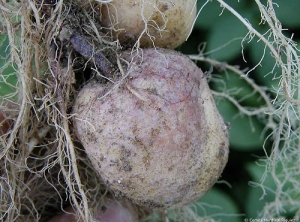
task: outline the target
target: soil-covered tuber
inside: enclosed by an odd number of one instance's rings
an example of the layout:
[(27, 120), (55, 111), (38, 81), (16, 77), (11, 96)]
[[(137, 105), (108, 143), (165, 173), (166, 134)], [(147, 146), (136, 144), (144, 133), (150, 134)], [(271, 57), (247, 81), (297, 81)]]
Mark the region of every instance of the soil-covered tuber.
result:
[(196, 5), (195, 0), (175, 0), (171, 1), (153, 0), (137, 0), (133, 1), (123, 0), (118, 0), (103, 4), (101, 8), (102, 15), (101, 22), (104, 27), (110, 28), (114, 37), (119, 40), (122, 44), (133, 45), (138, 41), (141, 47), (152, 47), (175, 48), (180, 45), (185, 41), (189, 34), (196, 16)]
[(82, 143), (89, 157), (100, 177), (117, 196), (123, 196), (140, 205), (152, 208), (170, 208), (179, 207), (194, 201), (206, 193), (219, 178), (227, 162), (228, 154), (228, 130), (216, 107), (207, 82), (201, 70), (187, 57), (174, 51), (166, 49), (144, 49), (141, 56), (132, 58), (130, 52), (121, 54), (123, 59), (128, 61), (128, 67), (124, 67), (127, 77), (119, 82), (107, 84), (91, 83), (87, 85), (80, 91), (74, 106), (74, 121), (75, 133)]

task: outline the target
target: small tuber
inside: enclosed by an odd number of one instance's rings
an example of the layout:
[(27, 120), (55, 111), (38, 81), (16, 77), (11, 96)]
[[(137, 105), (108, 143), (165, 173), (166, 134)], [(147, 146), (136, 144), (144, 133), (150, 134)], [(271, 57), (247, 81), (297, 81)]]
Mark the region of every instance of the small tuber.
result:
[(109, 3), (103, 3), (101, 7), (101, 23), (103, 27), (112, 28), (112, 34), (114, 38), (119, 40), (121, 44), (124, 44), (132, 46), (138, 41), (140, 47), (156, 47), (169, 48), (173, 49), (182, 44), (188, 36), (192, 28), (193, 23), (196, 17), (196, 1), (194, 0), (143, 0), (115, 0)]

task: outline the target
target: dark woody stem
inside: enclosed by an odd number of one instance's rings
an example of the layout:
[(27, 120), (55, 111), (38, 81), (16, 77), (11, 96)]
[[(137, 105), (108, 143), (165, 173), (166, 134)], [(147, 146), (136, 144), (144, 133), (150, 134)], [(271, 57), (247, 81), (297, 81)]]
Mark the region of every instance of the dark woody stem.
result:
[(89, 59), (92, 61), (105, 77), (110, 78), (114, 75), (113, 74), (116, 70), (112, 63), (95, 47), (87, 41), (84, 37), (79, 34), (73, 34), (70, 38), (70, 43), (71, 43), (74, 50), (82, 55), (84, 58)]

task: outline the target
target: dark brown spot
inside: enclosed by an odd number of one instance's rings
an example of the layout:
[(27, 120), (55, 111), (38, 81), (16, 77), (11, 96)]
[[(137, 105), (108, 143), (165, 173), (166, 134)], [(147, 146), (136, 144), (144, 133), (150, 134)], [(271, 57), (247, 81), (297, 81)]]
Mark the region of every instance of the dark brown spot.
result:
[(152, 209), (155, 208), (160, 208), (164, 207), (164, 205), (160, 203), (156, 202), (152, 200), (143, 200), (141, 201), (137, 201), (138, 206), (139, 205), (146, 206)]
[(225, 143), (223, 142), (222, 142), (219, 147), (219, 151), (217, 157), (223, 157), (225, 155), (226, 151), (224, 147), (225, 147)]
[(122, 160), (126, 159), (131, 156), (131, 152), (128, 148), (127, 150), (123, 145), (122, 148), (120, 156), (120, 160)]
[(164, 12), (169, 9), (168, 3), (162, 3), (164, 4), (160, 4), (159, 9), (161, 12)]
[(127, 171), (132, 171), (132, 166), (131, 166), (129, 161), (123, 161), (122, 164), (122, 170)]

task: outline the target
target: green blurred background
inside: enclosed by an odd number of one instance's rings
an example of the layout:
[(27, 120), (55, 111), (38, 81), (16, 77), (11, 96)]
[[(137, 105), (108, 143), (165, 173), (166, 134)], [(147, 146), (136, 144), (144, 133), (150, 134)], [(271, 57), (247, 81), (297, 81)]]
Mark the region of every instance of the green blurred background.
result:
[[(272, 190), (277, 188), (272, 178), (267, 177), (264, 185), (269, 188), (264, 195), (263, 190), (259, 187), (255, 187), (250, 181), (259, 183), (265, 171), (264, 162), (259, 160), (271, 152), (272, 141), (265, 141), (270, 132), (264, 130), (266, 122), (264, 117), (258, 116), (250, 117), (245, 115), (241, 115), (237, 108), (228, 101), (224, 100), (217, 100), (217, 105), (226, 122), (230, 122), (230, 149), (229, 160), (220, 180), (229, 182), (230, 186), (223, 183), (216, 184), (212, 190), (199, 200), (206, 207), (199, 209), (199, 215), (213, 215), (216, 220), (232, 222), (244, 221), (245, 218), (259, 218), (258, 213), (262, 211), (266, 203), (275, 199)], [(183, 53), (197, 55), (204, 47), (204, 53), (210, 53), (204, 56), (232, 65), (238, 65), (241, 70), (254, 67), (261, 59), (263, 55), (264, 45), (255, 38), (250, 42), (246, 40), (242, 42), (248, 31), (242, 23), (226, 9), (221, 8), (217, 1), (210, 1), (202, 10), (197, 20), (193, 31), (187, 42), (177, 49)], [(258, 94), (252, 94), (253, 90), (244, 80), (229, 71), (223, 72), (215, 68), (212, 72), (210, 85), (213, 90), (220, 92), (225, 90), (233, 92), (234, 96), (243, 106), (257, 108), (265, 104)], [(274, 0), (276, 13), (284, 29), (288, 29), (284, 33), (288, 37), (294, 34), (293, 40), (300, 43), (300, 0)], [(248, 74), (257, 85), (275, 90), (278, 88), (280, 71), (278, 68), (273, 69), (275, 61), (267, 49), (259, 67)], [(260, 23), (261, 15), (254, 0), (224, 0), (251, 23), (253, 27), (261, 33), (265, 33), (269, 27)], [(291, 219), (297, 209), (288, 209), (280, 216)], [(211, 66), (202, 62), (197, 62), (198, 66), (205, 72), (211, 71)], [(198, 10), (202, 7), (206, 0), (198, 0)], [(269, 94), (272, 99), (276, 96), (271, 90)], [(260, 1), (264, 4), (268, 1)], [(242, 52), (245, 54), (243, 59)]]
[[(256, 116), (250, 117), (240, 114), (236, 107), (226, 100), (218, 100), (217, 105), (226, 122), (230, 122), (230, 154), (229, 161), (220, 180), (229, 182), (230, 186), (224, 183), (219, 183), (199, 201), (200, 205), (197, 210), (201, 216), (213, 215), (216, 220), (235, 222), (243, 221), (244, 218), (258, 218), (257, 214), (262, 210), (265, 203), (274, 199), (274, 194), (271, 190), (276, 188), (272, 178), (267, 178), (265, 184), (270, 188), (264, 196), (261, 188), (252, 186), (250, 181), (259, 182), (265, 170), (262, 163), (259, 159), (265, 157), (264, 144), (267, 154), (271, 149), (271, 140), (264, 143), (269, 131), (264, 131), (265, 119)], [(242, 40), (247, 33), (247, 30), (238, 19), (229, 12), (221, 8), (219, 3), (213, 0), (206, 5), (201, 12), (195, 24), (194, 30), (187, 42), (177, 49), (186, 54), (199, 54), (199, 50), (204, 48), (205, 53), (210, 52), (207, 57), (233, 65), (239, 65), (240, 69), (252, 68), (262, 59), (264, 45), (255, 38), (250, 42)], [(262, 99), (256, 94), (252, 94), (252, 89), (246, 82), (230, 72), (223, 72), (213, 68), (211, 77), (214, 81), (210, 81), (211, 88), (217, 91), (229, 90), (235, 93), (235, 97), (243, 106), (257, 108), (264, 104)], [(278, 5), (276, 13), (284, 28), (288, 29), (285, 33), (289, 38), (293, 32), (295, 42), (300, 42), (300, 0), (275, 0)], [(262, 64), (248, 75), (259, 85), (276, 89), (279, 81), (276, 77), (280, 74), (278, 69), (273, 70), (274, 60), (267, 49)], [(227, 0), (225, 1), (244, 17), (261, 33), (265, 33), (268, 29), (267, 25), (260, 24), (261, 16), (254, 0)], [(3, 97), (14, 90), (12, 86), (16, 85), (16, 78), (13, 74), (14, 70), (11, 66), (5, 67), (8, 41), (5, 36), (0, 36), (0, 60), (1, 74), (0, 93)], [(199, 67), (204, 71), (211, 71), (211, 66), (207, 64), (198, 62)], [(287, 210), (282, 216), (288, 218), (292, 216), (294, 211)], [(198, 10), (202, 7), (206, 0), (198, 0)], [(242, 49), (244, 54), (245, 62), (242, 56)], [(271, 97), (276, 95), (270, 92)]]

